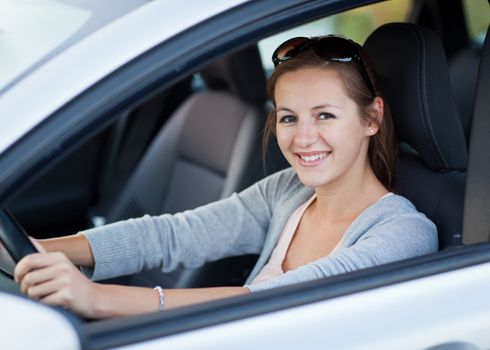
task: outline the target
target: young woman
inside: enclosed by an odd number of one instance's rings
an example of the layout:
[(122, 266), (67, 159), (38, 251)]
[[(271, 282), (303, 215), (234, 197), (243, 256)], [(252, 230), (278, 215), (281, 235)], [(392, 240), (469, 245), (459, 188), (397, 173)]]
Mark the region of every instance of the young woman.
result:
[[(38, 245), (43, 252), (25, 257), (16, 267), (15, 277), (24, 293), (45, 303), (62, 306), (90, 318), (102, 318), (150, 312), (262, 290), (329, 276), (437, 251), (437, 235), (435, 226), (406, 199), (390, 192), (393, 176), (396, 149), (392, 125), (387, 106), (376, 87), (375, 74), (361, 46), (349, 40), (333, 36), (314, 38), (293, 38), (280, 45), (272, 57), (276, 68), (268, 83), (268, 90), (275, 107), (267, 122), (266, 138), (275, 132), (281, 151), (292, 167), (265, 178), (247, 189), (226, 199), (183, 213), (133, 219), (90, 230), (71, 236), (41, 241)], [(260, 257), (245, 286), (196, 289), (177, 289), (147, 288), (100, 284), (91, 281), (140, 271), (146, 268), (158, 267), (165, 271), (171, 271), (179, 264), (189, 267), (197, 267), (208, 261), (247, 253), (260, 253)], [(74, 266), (82, 266), (84, 274)]]

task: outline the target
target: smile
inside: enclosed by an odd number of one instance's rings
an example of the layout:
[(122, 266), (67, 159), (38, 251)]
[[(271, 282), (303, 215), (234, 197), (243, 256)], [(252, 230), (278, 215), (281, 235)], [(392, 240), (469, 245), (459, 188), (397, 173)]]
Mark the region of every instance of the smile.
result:
[(301, 154), (295, 154), (298, 158), (300, 164), (304, 166), (313, 166), (318, 164), (322, 162), (322, 160), (328, 157), (331, 153), (331, 150), (330, 152), (326, 152), (307, 155)]
[(310, 156), (300, 156), (303, 161), (310, 162), (327, 157), (330, 152), (328, 153), (323, 153)]

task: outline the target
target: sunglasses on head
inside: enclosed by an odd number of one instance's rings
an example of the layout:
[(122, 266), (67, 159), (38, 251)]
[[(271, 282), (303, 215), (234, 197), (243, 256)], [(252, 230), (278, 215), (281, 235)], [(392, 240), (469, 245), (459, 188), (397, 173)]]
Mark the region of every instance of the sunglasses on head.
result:
[(307, 48), (311, 48), (317, 56), (326, 60), (340, 63), (355, 62), (364, 80), (373, 96), (377, 96), (374, 87), (359, 53), (359, 45), (350, 40), (335, 36), (331, 35), (327, 36), (310, 38), (304, 37), (297, 37), (289, 39), (280, 45), (274, 52), (272, 58), (275, 67), (282, 63), (294, 58)]

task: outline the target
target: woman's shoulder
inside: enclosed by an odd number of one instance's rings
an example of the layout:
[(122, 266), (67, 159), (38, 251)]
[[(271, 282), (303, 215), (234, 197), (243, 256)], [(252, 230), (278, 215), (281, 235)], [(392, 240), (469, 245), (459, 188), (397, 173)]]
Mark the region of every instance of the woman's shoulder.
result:
[(413, 203), (405, 197), (395, 194), (391, 194), (380, 199), (363, 212), (355, 221), (349, 231), (349, 242), (353, 243), (360, 239), (367, 239), (373, 237), (377, 237), (383, 241), (391, 241), (390, 245), (394, 247), (403, 247), (403, 250), (408, 254), (406, 257), (429, 253), (437, 250), (438, 242), (437, 229), (434, 223), (423, 213), (417, 210)]
[(424, 213), (420, 212), (410, 200), (403, 196), (396, 194), (391, 194), (380, 199), (361, 214), (364, 223), (373, 228), (379, 225), (387, 226), (395, 226), (401, 229), (411, 226), (422, 228), (426, 231), (436, 232), (436, 226)]
[(295, 192), (299, 191), (305, 187), (301, 182), (298, 177), (292, 166), (284, 169), (267, 176), (261, 180), (257, 184), (261, 187), (267, 189), (267, 190), (277, 194), (290, 191)]
[(249, 198), (253, 200), (261, 198), (266, 202), (271, 209), (278, 208), (282, 208), (283, 205), (294, 205), (298, 206), (305, 202), (314, 192), (313, 189), (304, 186), (299, 179), (294, 169), (290, 168), (283, 169), (260, 180), (250, 187), (239, 194), (242, 198)]
[(392, 230), (397, 231), (409, 232), (418, 231), (421, 235), (425, 235), (437, 241), (437, 229), (435, 225), (424, 213), (420, 212), (412, 202), (406, 197), (396, 194), (392, 194), (379, 200), (373, 208), (374, 210), (369, 214), (377, 224), (383, 224), (383, 226), (390, 226)]
[(407, 198), (401, 195), (394, 193), (390, 193), (380, 199), (376, 202), (378, 210), (387, 214), (387, 215), (406, 214), (419, 214), (424, 215), (418, 211), (414, 204)]

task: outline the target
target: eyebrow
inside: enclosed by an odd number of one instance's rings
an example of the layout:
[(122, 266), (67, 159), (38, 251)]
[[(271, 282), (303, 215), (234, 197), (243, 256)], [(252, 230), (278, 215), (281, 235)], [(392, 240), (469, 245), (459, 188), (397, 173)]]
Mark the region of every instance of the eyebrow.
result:
[[(313, 110), (322, 109), (327, 107), (334, 108), (339, 110), (342, 109), (338, 106), (332, 104), (326, 103), (325, 104), (319, 105), (311, 108), (311, 110)], [(279, 107), (275, 110), (277, 111), (281, 111), (292, 112), (294, 111), (286, 107)]]
[(278, 111), (294, 112), (290, 109), (285, 107), (284, 107), (279, 107), (275, 110)]
[(318, 106), (313, 107), (312, 110), (321, 109), (328, 107), (334, 108), (336, 109), (340, 109), (340, 107), (332, 104), (326, 103)]

